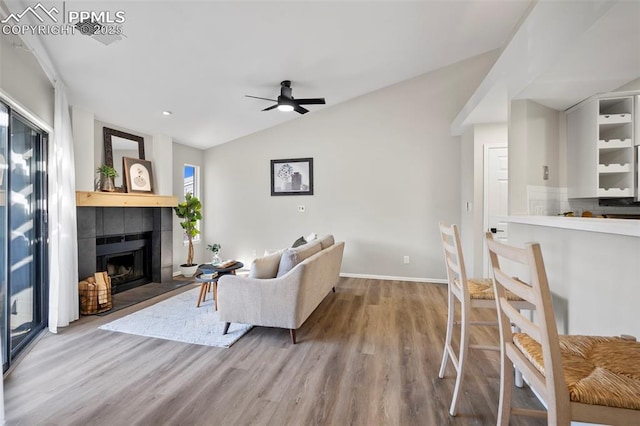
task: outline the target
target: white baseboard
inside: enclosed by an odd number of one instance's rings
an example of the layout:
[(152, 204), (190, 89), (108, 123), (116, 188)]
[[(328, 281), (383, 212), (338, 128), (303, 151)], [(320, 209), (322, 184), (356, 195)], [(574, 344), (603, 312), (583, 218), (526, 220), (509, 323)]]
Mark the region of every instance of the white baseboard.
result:
[[(383, 280), (400, 281), (427, 283), (447, 284), (447, 279), (426, 278), (406, 277), (363, 274), (344, 273), (340, 273), (340, 277), (351, 278), (374, 279)], [(181, 275), (181, 271), (173, 271), (173, 277)]]
[(408, 277), (388, 276), (378, 275), (362, 274), (344, 273), (340, 273), (340, 277), (351, 278), (376, 279), (381, 280), (404, 281), (413, 282), (428, 283), (447, 284), (447, 279), (425, 278)]

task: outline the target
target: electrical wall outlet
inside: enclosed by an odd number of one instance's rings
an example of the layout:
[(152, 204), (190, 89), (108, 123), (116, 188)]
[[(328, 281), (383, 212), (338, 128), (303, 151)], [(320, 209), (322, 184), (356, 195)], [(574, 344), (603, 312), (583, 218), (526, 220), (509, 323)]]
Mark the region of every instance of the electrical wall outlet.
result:
[(304, 205), (298, 205), (298, 212), (305, 212), (306, 209)]
[(407, 255), (406, 254), (403, 258), (403, 263), (405, 264), (409, 264), (410, 262), (410, 257)]
[(544, 167), (543, 165), (543, 180), (549, 180), (549, 167), (545, 165)]

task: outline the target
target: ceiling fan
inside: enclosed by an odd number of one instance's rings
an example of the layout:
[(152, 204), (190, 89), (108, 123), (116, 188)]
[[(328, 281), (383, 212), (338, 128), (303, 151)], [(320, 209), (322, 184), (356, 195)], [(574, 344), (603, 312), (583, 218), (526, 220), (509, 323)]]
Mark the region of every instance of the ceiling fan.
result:
[(285, 80), (280, 83), (281, 87), (281, 93), (277, 100), (249, 95), (244, 95), (247, 97), (272, 101), (277, 103), (262, 110), (263, 111), (268, 111), (277, 108), (281, 111), (295, 111), (303, 115), (310, 111), (300, 105), (305, 105), (324, 104), (326, 103), (324, 98), (318, 98), (296, 99), (292, 97), (291, 80)]

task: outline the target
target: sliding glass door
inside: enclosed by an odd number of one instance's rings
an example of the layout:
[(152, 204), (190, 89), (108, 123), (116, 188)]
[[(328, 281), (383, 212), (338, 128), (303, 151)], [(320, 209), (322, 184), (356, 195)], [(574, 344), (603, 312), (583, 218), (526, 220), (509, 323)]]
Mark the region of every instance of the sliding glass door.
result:
[(6, 312), (7, 298), (7, 253), (6, 249), (8, 244), (7, 197), (7, 190), (8, 148), (8, 120), (9, 122), (8, 108), (0, 102), (0, 334), (2, 353), (2, 358), (3, 372), (8, 365), (7, 338), (7, 316)]
[(47, 240), (46, 217), (46, 134), (23, 118), (11, 111), (7, 106), (0, 103), (0, 165), (2, 169), (0, 175), (1, 184), (0, 223), (2, 227), (0, 235), (0, 307), (3, 371), (17, 355), (45, 325), (46, 315), (46, 244)]

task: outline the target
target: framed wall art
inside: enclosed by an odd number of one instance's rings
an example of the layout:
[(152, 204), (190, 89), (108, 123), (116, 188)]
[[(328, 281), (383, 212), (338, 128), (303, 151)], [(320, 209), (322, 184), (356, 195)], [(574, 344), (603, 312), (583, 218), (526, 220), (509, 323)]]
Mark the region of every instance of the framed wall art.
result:
[(287, 159), (271, 160), (271, 196), (288, 195), (313, 195), (313, 158), (300, 158), (296, 159)]
[(150, 161), (136, 158), (123, 157), (123, 167), (127, 192), (148, 193), (153, 193), (153, 180), (152, 165)]

